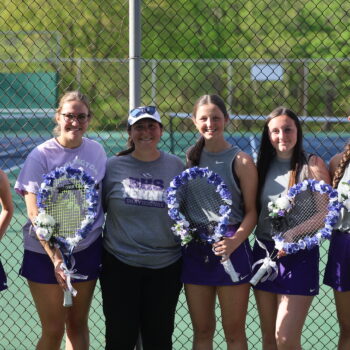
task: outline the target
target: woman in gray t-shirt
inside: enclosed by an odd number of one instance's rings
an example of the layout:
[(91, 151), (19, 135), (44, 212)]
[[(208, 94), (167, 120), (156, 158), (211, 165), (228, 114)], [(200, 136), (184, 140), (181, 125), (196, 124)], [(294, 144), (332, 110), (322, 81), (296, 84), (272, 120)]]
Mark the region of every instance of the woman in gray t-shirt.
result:
[(159, 150), (158, 145), (162, 135), (163, 128), (159, 114), (153, 106), (135, 108), (130, 113), (128, 121), (129, 144), (130, 148), (109, 159), (107, 163), (106, 175), (103, 184), (103, 202), (106, 215), (103, 244), (104, 248), (101, 281), (103, 307), (106, 323), (106, 349), (133, 350), (140, 330), (144, 350), (171, 350), (174, 325), (175, 310), (182, 284), (180, 280), (181, 264), (181, 252), (180, 245), (171, 230), (171, 221), (167, 214), (167, 207), (165, 199), (166, 191), (172, 179), (183, 171), (184, 165), (179, 158)]

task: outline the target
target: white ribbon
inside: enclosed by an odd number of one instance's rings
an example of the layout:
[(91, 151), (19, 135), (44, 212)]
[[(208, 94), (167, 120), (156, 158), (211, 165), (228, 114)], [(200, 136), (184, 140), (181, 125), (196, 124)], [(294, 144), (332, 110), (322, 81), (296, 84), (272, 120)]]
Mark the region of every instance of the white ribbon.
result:
[(233, 282), (238, 282), (240, 279), (240, 274), (236, 272), (236, 271), (233, 266), (231, 260), (228, 258), (229, 259), (223, 262), (222, 263), (225, 271), (230, 277)]
[(265, 245), (263, 243), (256, 239), (257, 242), (261, 248), (265, 250), (266, 254), (266, 257), (257, 261), (253, 264), (252, 269), (258, 264), (262, 264), (259, 269), (255, 274), (250, 281), (251, 285), (256, 285), (259, 281), (264, 282), (267, 280), (273, 281), (276, 278), (278, 274), (278, 270), (276, 262), (271, 259), (270, 254), (267, 249)]
[[(222, 258), (223, 259), (227, 259), (224, 261), (221, 260), (221, 264), (223, 265), (225, 271), (230, 277), (232, 281), (232, 282), (236, 282), (240, 281), (240, 274), (236, 272), (231, 261), (227, 255), (223, 255)], [(215, 255), (216, 253), (216, 247), (213, 247), (212, 250), (214, 253)]]
[(63, 262), (61, 263), (61, 267), (66, 277), (66, 281), (67, 287), (71, 294), (75, 297), (77, 293), (77, 292), (72, 285), (71, 280), (72, 278), (76, 279), (85, 280), (89, 277), (87, 275), (77, 274), (76, 272), (77, 270), (73, 268), (75, 264), (74, 260), (73, 260), (71, 269), (68, 269), (65, 263)]

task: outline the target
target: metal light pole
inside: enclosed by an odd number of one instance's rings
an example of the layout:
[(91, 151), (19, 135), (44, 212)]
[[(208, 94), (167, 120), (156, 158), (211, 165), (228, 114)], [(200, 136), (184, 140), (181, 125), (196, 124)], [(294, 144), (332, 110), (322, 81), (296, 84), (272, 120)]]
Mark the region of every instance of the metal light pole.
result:
[[(141, 91), (141, 61), (140, 63), (141, 55), (141, 0), (129, 0), (129, 110), (130, 110), (140, 105)], [(142, 350), (141, 336), (139, 335), (135, 350)]]
[(140, 105), (141, 87), (141, 21), (141, 0), (129, 0), (129, 108), (130, 110)]

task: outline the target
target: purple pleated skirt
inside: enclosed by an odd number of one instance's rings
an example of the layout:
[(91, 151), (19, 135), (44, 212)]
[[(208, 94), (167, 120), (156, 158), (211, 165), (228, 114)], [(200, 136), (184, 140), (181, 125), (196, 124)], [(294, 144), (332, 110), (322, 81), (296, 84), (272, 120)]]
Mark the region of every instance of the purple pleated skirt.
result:
[[(212, 245), (208, 243), (201, 243), (192, 241), (182, 249), (183, 257), (182, 282), (187, 284), (206, 285), (216, 286), (237, 285), (250, 282), (252, 268), (252, 251), (247, 238), (231, 255), (230, 260), (235, 270), (240, 276), (240, 280), (237, 282), (232, 282), (231, 278), (225, 271), (221, 261), (221, 257), (214, 254), (212, 250)], [(233, 228), (233, 226), (230, 227), (231, 236), (233, 235), (238, 227), (238, 225)]]
[(328, 255), (328, 259), (325, 271), (324, 282), (327, 285), (340, 292), (350, 291), (350, 233), (346, 232), (337, 231), (333, 231), (330, 244)]
[[(275, 260), (277, 265), (278, 273), (277, 277), (273, 280), (267, 280), (263, 282), (258, 282), (254, 288), (255, 289), (261, 290), (278, 294), (299, 295), (311, 296), (319, 294), (319, 247), (317, 246), (309, 250), (301, 250), (295, 254), (291, 254)], [(257, 242), (255, 242), (253, 249), (254, 262), (266, 258), (266, 251), (259, 246)], [(274, 249), (274, 242), (261, 240), (268, 250), (271, 255)], [(254, 266), (254, 273), (259, 269), (260, 265)]]
[[(34, 282), (48, 284), (58, 284), (55, 276), (53, 263), (47, 254), (43, 254), (26, 250), (24, 252), (22, 265), (19, 274), (29, 280)], [(87, 279), (72, 279), (72, 282), (81, 282), (98, 279), (101, 270), (102, 242), (102, 238), (98, 237), (88, 248), (73, 254), (75, 262), (73, 269), (75, 269), (77, 274), (88, 276)]]

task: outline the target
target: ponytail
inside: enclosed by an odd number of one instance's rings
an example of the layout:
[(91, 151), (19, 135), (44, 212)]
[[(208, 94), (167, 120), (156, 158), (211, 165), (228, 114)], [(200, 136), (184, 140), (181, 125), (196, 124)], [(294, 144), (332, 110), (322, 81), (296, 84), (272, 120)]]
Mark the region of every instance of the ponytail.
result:
[(198, 166), (200, 161), (201, 154), (203, 150), (205, 144), (205, 140), (203, 136), (201, 136), (197, 141), (194, 146), (189, 149), (187, 156), (187, 164), (189, 167)]
[(127, 155), (131, 153), (135, 150), (135, 145), (133, 141), (130, 137), (130, 135), (127, 142), (128, 149), (124, 150), (121, 151), (116, 154), (118, 156), (122, 156)]

